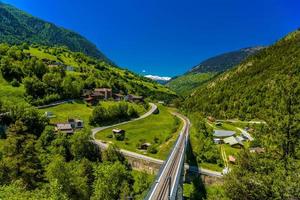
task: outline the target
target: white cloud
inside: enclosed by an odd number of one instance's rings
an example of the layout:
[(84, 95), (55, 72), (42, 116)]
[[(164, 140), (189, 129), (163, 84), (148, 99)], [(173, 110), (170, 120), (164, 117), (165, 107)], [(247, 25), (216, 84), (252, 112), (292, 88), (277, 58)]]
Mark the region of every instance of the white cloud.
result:
[(158, 80), (161, 81), (168, 81), (172, 78), (170, 77), (164, 77), (153, 75), (146, 75), (145, 77), (149, 78), (150, 79), (158, 81)]

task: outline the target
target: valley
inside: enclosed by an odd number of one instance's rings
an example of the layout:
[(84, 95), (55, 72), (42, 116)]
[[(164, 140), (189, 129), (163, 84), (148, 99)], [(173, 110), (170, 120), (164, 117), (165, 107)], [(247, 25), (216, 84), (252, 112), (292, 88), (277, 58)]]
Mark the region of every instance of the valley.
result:
[[(257, 46), (256, 37), (250, 38), (243, 32), (243, 37), (231, 38), (223, 29), (210, 31), (223, 34), (205, 36), (201, 43), (198, 39), (209, 27), (200, 25), (191, 29), (184, 29), (189, 23), (179, 29), (181, 22), (177, 20), (174, 39), (161, 31), (170, 28), (174, 3), (169, 10), (163, 9), (165, 13), (156, 16), (157, 10), (152, 9), (149, 19), (131, 17), (140, 21), (130, 24), (127, 17), (135, 11), (128, 9), (125, 16), (121, 15), (123, 8), (113, 12), (117, 19), (105, 18), (97, 21), (97, 27), (93, 24), (93, 41), (115, 29), (120, 40), (107, 49), (120, 62), (133, 64), (127, 68), (117, 65), (91, 42), (79, 34), (38, 18), (7, 4), (0, 2), (0, 199), (37, 200), (121, 200), (125, 199), (166, 200), (175, 199), (200, 200), (239, 200), (276, 199), (297, 200), (300, 196), (300, 28), (266, 46)], [(175, 75), (175, 68), (162, 69), (162, 66), (183, 65), (198, 58), (198, 50), (207, 55), (249, 43), (254, 46), (218, 54), (207, 58), (183, 74), (172, 78), (150, 75), (165, 71)], [(86, 26), (84, 30), (88, 32), (92, 23), (83, 19), (77, 24)], [(147, 48), (136, 51), (141, 45), (150, 41), (151, 37), (157, 38)], [(202, 32), (189, 41), (190, 35), (200, 27)], [(113, 28), (121, 16), (125, 19), (121, 27)], [(112, 12), (101, 6), (102, 10), (95, 14)], [(165, 24), (159, 26), (157, 17), (162, 18)], [(192, 44), (191, 49), (183, 48), (183, 44)], [(248, 39), (244, 44), (238, 41)], [(214, 38), (209, 44), (208, 38)], [(128, 51), (128, 46), (135, 47)], [(124, 34), (130, 29), (130, 34)], [(220, 44), (220, 38), (225, 42)], [(138, 10), (142, 8), (132, 6)]]

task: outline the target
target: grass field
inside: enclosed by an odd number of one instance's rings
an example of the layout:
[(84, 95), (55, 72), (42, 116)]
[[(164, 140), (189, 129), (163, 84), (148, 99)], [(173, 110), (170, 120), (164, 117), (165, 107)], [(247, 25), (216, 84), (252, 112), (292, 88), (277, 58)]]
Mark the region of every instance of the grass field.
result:
[[(85, 124), (85, 127), (89, 127), (88, 122), (93, 110), (93, 107), (88, 106), (85, 102), (81, 101), (74, 101), (76, 102), (62, 104), (57, 106), (48, 108), (40, 109), (40, 111), (44, 113), (44, 112), (49, 111), (51, 112), (56, 116), (49, 121), (52, 123), (66, 122), (69, 118), (75, 118), (83, 120)], [(142, 114), (146, 112), (146, 110), (142, 105), (132, 104), (139, 113), (140, 114)], [(106, 107), (110, 105), (116, 104), (116, 102), (108, 101), (101, 102), (101, 104), (105, 107)]]
[[(112, 128), (104, 130), (96, 134), (96, 138), (103, 141), (111, 142), (115, 144), (120, 148), (135, 152), (140, 153), (156, 158), (165, 159), (169, 153), (172, 146), (177, 137), (178, 133), (182, 126), (181, 120), (179, 120), (169, 112), (169, 109), (163, 106), (159, 105), (159, 114), (154, 114), (144, 119), (139, 120), (134, 122), (123, 125), (118, 126), (113, 128), (122, 129), (126, 131), (125, 136), (128, 139), (123, 141), (118, 141), (112, 138), (108, 138), (112, 133)], [(144, 140), (149, 143), (154, 144), (154, 139), (156, 136), (160, 141), (158, 146), (158, 150), (157, 154), (151, 154), (137, 149), (137, 144), (140, 143), (140, 140)], [(176, 121), (180, 123), (176, 126)]]
[(9, 101), (13, 103), (15, 102), (17, 103), (21, 102), (25, 102), (24, 97), (25, 90), (23, 86), (23, 85), (18, 86), (20, 87), (15, 87), (11, 86), (11, 84), (4, 80), (0, 72), (0, 100), (5, 101)]
[(55, 117), (53, 118), (51, 118), (50, 122), (53, 123), (65, 122), (69, 119), (67, 118), (76, 118), (84, 120), (85, 126), (88, 125), (89, 117), (91, 116), (93, 108), (86, 106), (88, 105), (81, 101), (77, 101), (72, 103), (67, 103), (52, 107), (48, 108), (40, 109), (41, 112), (45, 112), (47, 111), (52, 112)]
[[(220, 200), (218, 199), (226, 200), (230, 200), (226, 197), (224, 189), (221, 183), (215, 183), (213, 184), (203, 186), (206, 187), (202, 189), (203, 196), (206, 196), (205, 200), (206, 199), (213, 199)], [(194, 193), (195, 193), (196, 188), (195, 187), (192, 183), (184, 183), (183, 186), (183, 193), (184, 199), (189, 200), (191, 195)], [(198, 192), (201, 192), (199, 188)]]

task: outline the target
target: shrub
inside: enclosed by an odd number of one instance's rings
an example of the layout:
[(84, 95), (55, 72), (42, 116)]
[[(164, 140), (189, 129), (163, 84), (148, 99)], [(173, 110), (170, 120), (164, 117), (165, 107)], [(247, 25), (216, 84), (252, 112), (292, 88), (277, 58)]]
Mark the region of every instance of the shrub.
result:
[(15, 79), (13, 79), (11, 83), (12, 86), (15, 87), (19, 87), (20, 85), (20, 83)]
[(156, 145), (152, 145), (148, 147), (147, 152), (152, 154), (156, 154), (158, 151)]
[(90, 124), (95, 125), (104, 125), (111, 124), (116, 122), (120, 122), (128, 120), (132, 118), (138, 117), (138, 113), (134, 108), (133, 106), (128, 103), (123, 102), (119, 102), (118, 104), (105, 107), (100, 104), (101, 105), (96, 106), (90, 118)]

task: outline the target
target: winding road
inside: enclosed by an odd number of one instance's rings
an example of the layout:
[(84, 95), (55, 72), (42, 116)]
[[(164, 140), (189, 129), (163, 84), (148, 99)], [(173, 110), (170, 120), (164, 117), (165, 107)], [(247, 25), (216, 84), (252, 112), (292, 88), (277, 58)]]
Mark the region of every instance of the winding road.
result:
[[(137, 121), (145, 118), (149, 116), (154, 113), (157, 109), (157, 106), (155, 104), (151, 103), (148, 104), (151, 106), (151, 109), (147, 112), (141, 116), (137, 118), (131, 120), (116, 124), (108, 126), (106, 126), (94, 128), (90, 131), (92, 131), (92, 137), (94, 140), (100, 143), (101, 143), (101, 141), (97, 140), (96, 140), (95, 135), (100, 131), (110, 128), (125, 124), (135, 121)], [(107, 147), (107, 144), (102, 142), (103, 143), (103, 148), (106, 144)]]
[[(156, 105), (152, 103), (149, 103), (151, 107), (149, 111), (138, 118), (132, 120), (109, 126), (98, 127), (93, 129), (92, 130), (92, 137), (94, 141), (94, 143), (98, 145), (100, 148), (105, 149), (109, 146), (109, 144), (95, 138), (95, 135), (99, 132), (106, 129), (114, 127), (143, 119), (149, 116), (154, 113), (157, 109)], [(120, 149), (120, 152), (125, 156), (126, 156), (143, 160), (153, 163), (154, 163), (162, 165), (166, 162), (163, 160), (157, 159), (147, 156), (133, 152), (124, 149)], [(195, 167), (197, 166), (190, 166), (186, 164), (184, 165), (185, 169), (187, 169), (192, 172), (196, 172), (200, 173), (204, 175), (215, 177), (220, 177), (223, 175), (219, 172), (218, 172), (206, 169), (200, 168)]]

